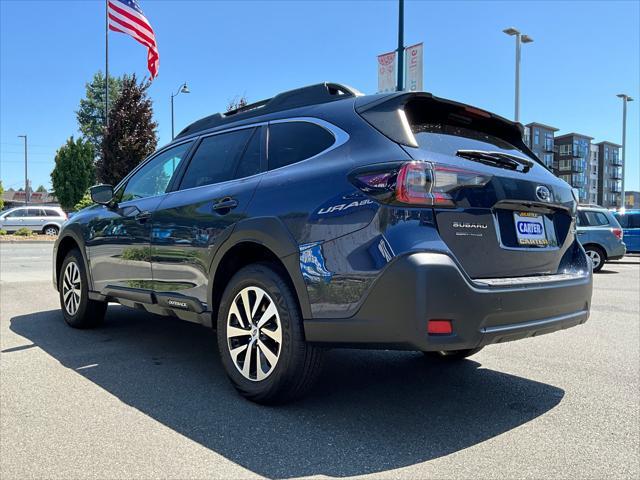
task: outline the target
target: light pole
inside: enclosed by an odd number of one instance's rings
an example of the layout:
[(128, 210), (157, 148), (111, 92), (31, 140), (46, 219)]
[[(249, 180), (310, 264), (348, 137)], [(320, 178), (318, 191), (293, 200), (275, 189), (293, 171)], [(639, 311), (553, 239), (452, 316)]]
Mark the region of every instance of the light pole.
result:
[(515, 121), (519, 123), (520, 80), (520, 70), (521, 48), (521, 43), (530, 43), (534, 41), (530, 36), (523, 34), (515, 28), (511, 27), (502, 31), (506, 34), (511, 36), (515, 36), (516, 43), (515, 64)]
[(172, 141), (174, 138), (174, 97), (182, 93), (188, 94), (190, 91), (185, 81), (179, 88), (177, 92), (175, 94), (171, 94), (171, 121)]
[(625, 173), (625, 167), (626, 163), (625, 159), (626, 155), (626, 127), (627, 107), (627, 103), (633, 101), (633, 98), (625, 94), (620, 94), (616, 95), (623, 100), (623, 113), (622, 136), (622, 169), (621, 192), (621, 208), (624, 209), (625, 207), (625, 181), (624, 177)]
[(397, 59), (398, 70), (397, 75), (397, 91), (404, 91), (404, 54), (405, 56), (404, 47), (404, 0), (400, 0), (398, 5), (399, 9), (398, 26), (398, 36)]
[(29, 196), (28, 173), (28, 167), (27, 144), (27, 134), (23, 135), (18, 135), (18, 137), (24, 139), (24, 158), (25, 188), (25, 205), (27, 205), (29, 201)]

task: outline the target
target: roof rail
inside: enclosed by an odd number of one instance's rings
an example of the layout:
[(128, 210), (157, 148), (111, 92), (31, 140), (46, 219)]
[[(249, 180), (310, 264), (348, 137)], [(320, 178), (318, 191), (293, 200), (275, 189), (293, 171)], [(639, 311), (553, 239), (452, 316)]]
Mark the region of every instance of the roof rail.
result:
[(180, 132), (176, 138), (192, 134), (199, 131), (212, 128), (229, 123), (264, 114), (277, 112), (304, 106), (325, 103), (361, 95), (357, 90), (342, 84), (325, 82), (280, 93), (272, 98), (263, 100), (234, 109), (223, 114), (217, 113), (199, 120), (189, 125)]
[(606, 208), (598, 204), (590, 203), (580, 203), (578, 206), (582, 207), (597, 208), (603, 209)]

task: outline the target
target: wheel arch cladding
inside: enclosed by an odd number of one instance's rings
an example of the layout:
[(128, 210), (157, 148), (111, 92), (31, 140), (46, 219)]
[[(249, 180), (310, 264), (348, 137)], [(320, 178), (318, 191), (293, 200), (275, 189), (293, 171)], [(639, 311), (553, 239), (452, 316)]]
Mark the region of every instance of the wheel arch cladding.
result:
[(212, 262), (209, 275), (210, 286), (208, 302), (211, 307), (212, 314), (216, 316), (224, 289), (235, 272), (247, 265), (258, 262), (268, 262), (277, 266), (295, 293), (298, 304), (303, 318), (310, 318), (311, 314), (306, 287), (300, 270), (298, 246), (280, 219), (276, 217), (264, 217), (245, 220), (238, 223), (233, 232), (220, 248)]
[(79, 250), (84, 262), (85, 272), (87, 273), (87, 277), (89, 284), (88, 286), (90, 291), (92, 288), (92, 277), (84, 250), (84, 243), (79, 240), (73, 232), (69, 232), (60, 239), (57, 245), (55, 264), (55, 269), (56, 289), (62, 264), (69, 251), (75, 248)]

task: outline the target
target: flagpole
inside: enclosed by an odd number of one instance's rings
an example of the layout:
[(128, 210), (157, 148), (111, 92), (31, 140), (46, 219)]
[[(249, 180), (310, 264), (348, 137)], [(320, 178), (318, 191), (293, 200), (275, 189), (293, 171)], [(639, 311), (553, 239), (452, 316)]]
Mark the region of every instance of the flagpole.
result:
[(109, 100), (109, 70), (108, 51), (109, 47), (108, 36), (108, 0), (105, 0), (105, 127), (108, 127), (109, 121), (109, 114), (108, 110)]

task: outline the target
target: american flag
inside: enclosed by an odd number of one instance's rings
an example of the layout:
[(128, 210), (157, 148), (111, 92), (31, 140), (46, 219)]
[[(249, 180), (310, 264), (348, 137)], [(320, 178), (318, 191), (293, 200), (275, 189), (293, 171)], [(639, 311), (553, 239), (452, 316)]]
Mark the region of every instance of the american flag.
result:
[(159, 56), (154, 31), (136, 0), (108, 0), (108, 25), (110, 30), (130, 35), (136, 40), (147, 47), (148, 51), (148, 68), (152, 79), (157, 76), (159, 65)]

